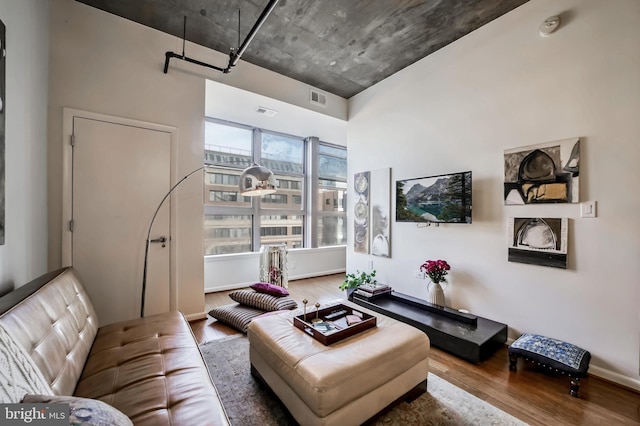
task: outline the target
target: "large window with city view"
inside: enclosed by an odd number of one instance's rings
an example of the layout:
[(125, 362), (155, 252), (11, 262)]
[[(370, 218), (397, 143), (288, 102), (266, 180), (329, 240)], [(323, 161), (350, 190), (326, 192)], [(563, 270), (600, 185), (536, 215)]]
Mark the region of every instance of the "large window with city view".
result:
[[(314, 138), (304, 138), (207, 118), (205, 127), (204, 176), (205, 243), (204, 255), (215, 255), (258, 251), (262, 245), (285, 243), (288, 248), (317, 247), (346, 244), (346, 149)], [(238, 183), (242, 171), (255, 161), (273, 171), (278, 183), (277, 193), (256, 197), (246, 197), (239, 194)]]

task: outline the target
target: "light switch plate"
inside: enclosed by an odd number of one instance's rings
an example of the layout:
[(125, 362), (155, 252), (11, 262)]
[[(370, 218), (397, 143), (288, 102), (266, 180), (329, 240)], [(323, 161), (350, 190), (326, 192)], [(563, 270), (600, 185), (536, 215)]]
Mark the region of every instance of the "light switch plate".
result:
[(596, 201), (585, 201), (580, 204), (581, 210), (581, 217), (584, 218), (593, 218), (597, 217), (596, 212)]

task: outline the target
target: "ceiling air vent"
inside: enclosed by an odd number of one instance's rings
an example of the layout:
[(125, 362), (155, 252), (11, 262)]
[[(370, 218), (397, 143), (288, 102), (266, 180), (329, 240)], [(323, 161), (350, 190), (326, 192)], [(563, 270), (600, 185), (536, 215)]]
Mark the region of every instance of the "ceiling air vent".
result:
[(266, 116), (271, 117), (275, 116), (278, 112), (275, 110), (270, 109), (260, 106), (259, 106), (256, 111), (258, 113)]
[(313, 104), (321, 106), (326, 106), (326, 96), (325, 94), (318, 91), (312, 89), (311, 91), (310, 89), (310, 103)]

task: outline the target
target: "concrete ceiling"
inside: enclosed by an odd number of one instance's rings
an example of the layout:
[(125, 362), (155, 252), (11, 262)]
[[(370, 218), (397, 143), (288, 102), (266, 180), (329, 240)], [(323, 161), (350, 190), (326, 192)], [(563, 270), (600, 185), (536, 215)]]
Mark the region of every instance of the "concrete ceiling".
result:
[[(342, 97), (349, 98), (389, 76), (528, 1), (525, 0), (280, 0), (244, 53), (241, 59)], [(186, 15), (186, 40), (227, 54), (243, 41), (268, 3), (266, 0), (76, 0), (86, 4), (178, 37), (182, 39)], [(240, 37), (238, 33), (238, 18), (240, 10)], [(213, 65), (225, 68), (227, 63)]]

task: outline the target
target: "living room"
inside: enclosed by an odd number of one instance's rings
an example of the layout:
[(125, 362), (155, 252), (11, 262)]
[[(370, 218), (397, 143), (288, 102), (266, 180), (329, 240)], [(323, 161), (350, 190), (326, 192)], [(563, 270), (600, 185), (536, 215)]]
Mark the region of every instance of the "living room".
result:
[[(639, 226), (630, 213), (640, 207), (640, 198), (631, 185), (638, 182), (640, 97), (639, 6), (635, 0), (616, 1), (615, 6), (596, 0), (531, 1), (350, 99), (329, 96), (325, 115), (345, 124), (344, 144), (348, 145), (348, 174), (390, 168), (393, 180), (473, 170), (473, 224), (418, 228), (413, 224), (391, 222), (392, 256), (387, 259), (354, 252), (352, 234), (347, 241), (344, 268), (348, 271), (377, 269), (379, 280), (404, 293), (426, 298), (426, 281), (415, 279), (415, 272), (426, 259), (446, 259), (452, 266), (446, 295), (450, 305), (508, 324), (510, 339), (529, 331), (569, 341), (592, 352), (591, 374), (640, 391), (640, 289), (636, 284), (640, 258)], [(308, 86), (244, 62), (229, 76), (203, 72), (181, 64), (167, 74), (162, 73), (163, 52), (181, 49), (181, 40), (70, 0), (0, 2), (1, 18), (7, 27), (6, 238), (0, 249), (2, 264), (0, 288), (5, 292), (62, 265), (63, 107), (68, 107), (178, 127), (177, 176), (201, 166), (207, 79), (293, 105), (307, 105)], [(597, 200), (597, 218), (581, 218), (579, 204), (523, 206), (504, 206), (503, 194), (504, 150), (575, 137), (581, 138), (580, 200)], [(204, 315), (205, 272), (201, 241), (192, 237), (202, 232), (194, 218), (203, 213), (197, 180), (185, 183), (180, 192), (177, 307), (188, 316)], [(569, 218), (567, 270), (507, 262), (507, 227), (510, 216), (531, 215)], [(538, 26), (549, 16), (563, 14), (562, 28), (548, 38), (539, 37)], [(190, 55), (223, 63), (225, 55), (188, 43)]]

